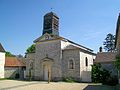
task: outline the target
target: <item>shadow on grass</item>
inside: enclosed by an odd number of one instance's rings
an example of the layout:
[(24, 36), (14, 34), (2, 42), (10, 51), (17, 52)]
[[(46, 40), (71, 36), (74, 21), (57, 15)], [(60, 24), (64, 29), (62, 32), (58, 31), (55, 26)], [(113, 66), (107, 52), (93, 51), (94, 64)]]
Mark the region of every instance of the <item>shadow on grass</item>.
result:
[(120, 90), (120, 88), (116, 86), (112, 86), (102, 85), (89, 85), (82, 90)]

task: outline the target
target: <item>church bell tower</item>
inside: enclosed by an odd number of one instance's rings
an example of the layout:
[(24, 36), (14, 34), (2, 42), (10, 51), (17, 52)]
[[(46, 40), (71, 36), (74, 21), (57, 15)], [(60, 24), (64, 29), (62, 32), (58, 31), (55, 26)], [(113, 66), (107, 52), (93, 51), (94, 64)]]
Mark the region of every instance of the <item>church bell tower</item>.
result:
[(46, 33), (54, 35), (59, 35), (59, 19), (57, 15), (55, 13), (51, 12), (49, 13), (47, 13), (44, 17), (43, 30), (43, 35)]

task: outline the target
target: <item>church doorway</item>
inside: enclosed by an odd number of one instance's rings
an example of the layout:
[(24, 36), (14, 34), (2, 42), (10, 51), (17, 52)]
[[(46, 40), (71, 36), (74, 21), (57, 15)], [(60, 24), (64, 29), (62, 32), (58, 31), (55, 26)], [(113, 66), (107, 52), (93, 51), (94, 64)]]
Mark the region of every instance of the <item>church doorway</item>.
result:
[(48, 58), (44, 58), (46, 59), (43, 59), (43, 80), (47, 81), (50, 80), (51, 80), (52, 74), (52, 69), (53, 59)]
[(44, 80), (47, 81), (48, 81), (48, 78), (51, 78), (51, 65), (47, 63), (47, 64), (44, 65), (43, 74)]

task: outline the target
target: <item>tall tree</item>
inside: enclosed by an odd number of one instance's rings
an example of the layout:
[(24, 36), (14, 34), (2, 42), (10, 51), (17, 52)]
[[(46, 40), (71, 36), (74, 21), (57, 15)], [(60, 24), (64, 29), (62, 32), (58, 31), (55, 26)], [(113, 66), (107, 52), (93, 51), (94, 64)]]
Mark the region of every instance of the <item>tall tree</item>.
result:
[(34, 53), (35, 51), (35, 44), (32, 44), (31, 46), (27, 48), (26, 53)]
[(112, 34), (111, 33), (107, 34), (107, 37), (106, 37), (104, 42), (103, 43), (105, 51), (112, 52), (114, 51), (115, 45), (115, 36)]

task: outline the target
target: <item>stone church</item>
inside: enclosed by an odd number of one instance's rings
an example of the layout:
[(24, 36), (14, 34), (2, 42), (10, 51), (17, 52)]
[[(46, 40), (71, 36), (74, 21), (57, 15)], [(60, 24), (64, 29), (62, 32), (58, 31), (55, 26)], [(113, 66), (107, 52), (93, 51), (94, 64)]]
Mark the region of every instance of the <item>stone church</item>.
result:
[(78, 81), (83, 82), (91, 82), (91, 65), (92, 65), (96, 55), (92, 50), (84, 46), (78, 44), (59, 35), (59, 18), (55, 13), (51, 12), (49, 13), (48, 13), (44, 16), (43, 31), (42, 36), (38, 37), (35, 41), (34, 39), (35, 47), (35, 52), (26, 54), (26, 78), (30, 77), (31, 76), (33, 80), (48, 80), (48, 75), (49, 75), (52, 81), (56, 81), (63, 80), (63, 78), (70, 78), (70, 77)]

